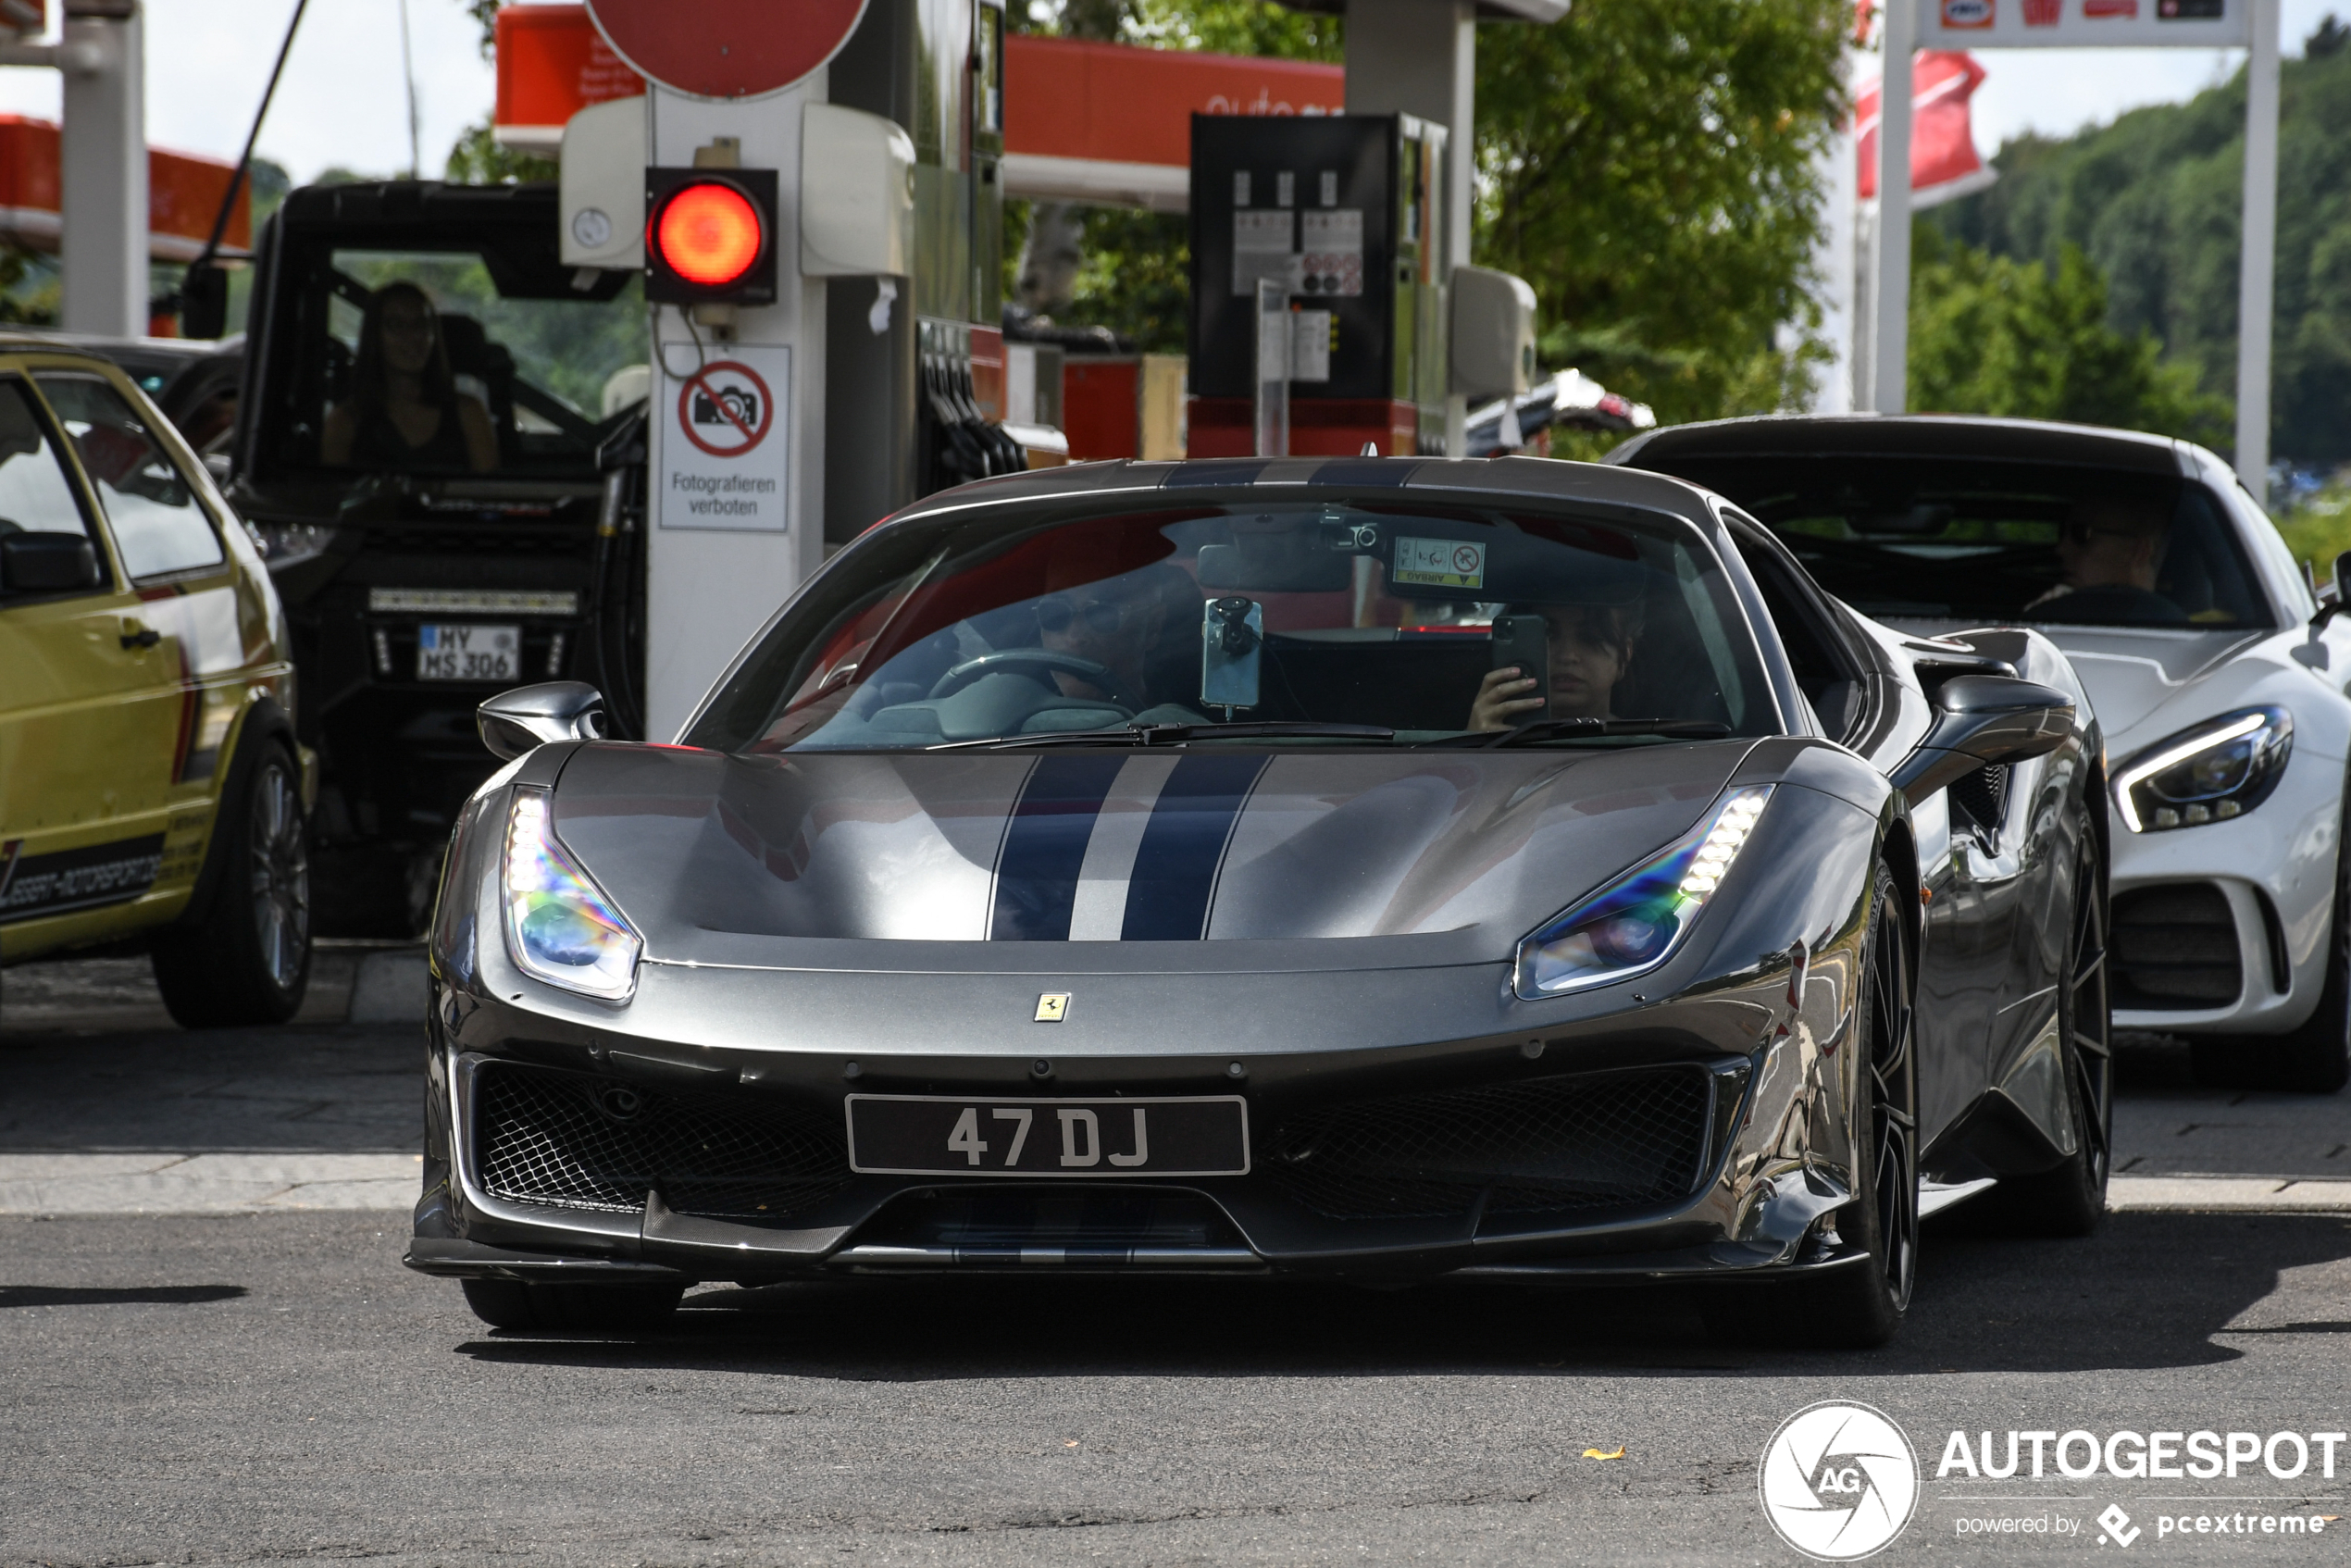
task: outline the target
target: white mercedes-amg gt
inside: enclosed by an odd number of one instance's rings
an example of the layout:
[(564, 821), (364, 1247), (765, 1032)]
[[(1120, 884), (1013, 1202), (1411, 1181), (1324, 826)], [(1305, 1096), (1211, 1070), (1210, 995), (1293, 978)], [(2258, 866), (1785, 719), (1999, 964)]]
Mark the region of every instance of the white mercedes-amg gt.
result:
[[(2335, 1091), (2351, 1073), (2351, 940), (2342, 844), (2346, 753), (2351, 753), (2351, 623), (2320, 607), (2269, 517), (2214, 454), (2182, 441), (2107, 429), (1975, 417), (1748, 418), (1656, 430), (1619, 446), (1610, 462), (1674, 474), (1714, 490), (1769, 526), (1828, 590), (1868, 616), (1922, 633), (1995, 624), (2033, 626), (2067, 652), (2091, 695), (2107, 742), (2113, 825), (2111, 966), (2115, 1027), (2188, 1037), (2198, 1078), (2217, 1085)], [(1954, 850), (1975, 859), (1987, 888), (2017, 871), (2014, 803), (1999, 798), (2006, 769), (1985, 773), (1978, 837)]]

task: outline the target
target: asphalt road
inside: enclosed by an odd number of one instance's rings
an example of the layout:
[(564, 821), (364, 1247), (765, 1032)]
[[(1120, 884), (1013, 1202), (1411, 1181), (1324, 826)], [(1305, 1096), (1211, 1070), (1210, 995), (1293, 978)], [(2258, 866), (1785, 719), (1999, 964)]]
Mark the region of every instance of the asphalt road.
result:
[[(2017, 1241), (1965, 1233), (1964, 1211), (1931, 1227), (1913, 1318), (1889, 1350), (1844, 1356), (1758, 1352), (1709, 1343), (1687, 1300), (1669, 1292), (1425, 1288), (1399, 1292), (1244, 1282), (856, 1282), (695, 1292), (673, 1330), (635, 1339), (489, 1332), (466, 1313), (455, 1288), (399, 1268), (404, 1217), (347, 1182), (305, 1208), (296, 1186), (218, 1213), (0, 1213), (0, 1563), (282, 1562), (359, 1557), (388, 1563), (1111, 1562), (1794, 1563), (1757, 1501), (1758, 1458), (1781, 1421), (1815, 1400), (1867, 1400), (1906, 1430), (1924, 1470), (1915, 1517), (1877, 1562), (1978, 1563), (2115, 1555), (2187, 1562), (2328, 1562), (2351, 1552), (2351, 1442), (2337, 1452), (2337, 1478), (2275, 1479), (2252, 1462), (2230, 1481), (1937, 1477), (1951, 1431), (2314, 1433), (2351, 1429), (2351, 1213), (2121, 1213), (2088, 1242)], [(285, 1030), (185, 1035), (162, 1027), (138, 997), (13, 970), (0, 1020), (0, 1174), (45, 1160), (404, 1160), (415, 1149), (417, 1032), (336, 1023), (328, 1005)], [(2122, 1156), (2165, 1176), (2343, 1177), (2351, 1104), (2200, 1095), (2183, 1085), (2178, 1053), (2146, 1048), (2128, 1058)], [(2344, 1515), (2325, 1536), (2158, 1534), (2162, 1519)], [(1961, 1520), (2047, 1525), (2048, 1532), (1961, 1537)], [(2097, 1543), (2108, 1504), (2129, 1512), (2130, 1546)]]

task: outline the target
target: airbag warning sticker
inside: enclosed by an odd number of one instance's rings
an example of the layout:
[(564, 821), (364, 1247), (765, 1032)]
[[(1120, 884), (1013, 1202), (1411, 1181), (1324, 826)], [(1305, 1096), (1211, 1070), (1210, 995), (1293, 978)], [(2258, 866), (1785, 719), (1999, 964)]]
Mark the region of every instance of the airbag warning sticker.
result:
[(1474, 590), (1484, 587), (1486, 545), (1465, 541), (1405, 537), (1399, 537), (1394, 543), (1392, 580), (1397, 583)]

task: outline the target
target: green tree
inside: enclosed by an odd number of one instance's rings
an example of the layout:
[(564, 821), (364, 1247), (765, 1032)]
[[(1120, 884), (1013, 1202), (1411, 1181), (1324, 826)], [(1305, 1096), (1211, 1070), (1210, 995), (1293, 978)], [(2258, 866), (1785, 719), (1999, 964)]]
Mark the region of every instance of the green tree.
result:
[(486, 119), (465, 128), (447, 157), (445, 178), (452, 182), (480, 185), (528, 182), (551, 182), (558, 179), (559, 164), (554, 160), (500, 145), (495, 140), (491, 123)]
[[(2064, 141), (2030, 137), (2012, 142), (1993, 159), (2000, 180), (1985, 191), (1922, 216), (1920, 224), (2004, 257), (2058, 265), (2065, 244), (2077, 245), (2108, 280), (2107, 321), (2128, 338), (2149, 332), (2210, 392), (2233, 392), (2245, 86), (2243, 72), (2183, 104), (2144, 108)], [(2330, 16), (2305, 44), (2304, 58), (2283, 62), (2273, 343), (2272, 450), (2301, 462), (2351, 462), (2351, 55), (2343, 25)]]
[(11, 243), (0, 244), (0, 324), (50, 327), (56, 325), (61, 306), (61, 282), (56, 256), (29, 251)]
[[(467, 126), (453, 146), (446, 162), (445, 179), (454, 183), (483, 184), (553, 181), (558, 177), (557, 162), (498, 145), (490, 118)], [(495, 58), (495, 15), (501, 0), (459, 0), (479, 29), (479, 48), (483, 59)]]
[[(1579, 0), (1565, 20), (1548, 28), (1508, 26), (1481, 29), (1477, 86), (1477, 260), (1523, 275), (1535, 286), (1545, 324), (1544, 361), (1573, 365), (1652, 406), (1668, 422), (1779, 407), (1799, 393), (1822, 351), (1808, 341), (1817, 315), (1807, 292), (1822, 203), (1815, 160), (1845, 109), (1837, 70), (1850, 6), (1830, 0)], [(1789, 323), (1799, 329), (1793, 345), (1778, 340)]]
[(2163, 360), (2161, 345), (2150, 331), (2125, 334), (2109, 324), (2107, 280), (2077, 245), (2062, 244), (2055, 267), (1991, 255), (1922, 227), (1916, 234), (1910, 302), (1909, 405), (1916, 410), (2053, 419), (2147, 430), (2217, 445), (2227, 441), (2232, 415), (2228, 401), (2199, 391), (2193, 368)]

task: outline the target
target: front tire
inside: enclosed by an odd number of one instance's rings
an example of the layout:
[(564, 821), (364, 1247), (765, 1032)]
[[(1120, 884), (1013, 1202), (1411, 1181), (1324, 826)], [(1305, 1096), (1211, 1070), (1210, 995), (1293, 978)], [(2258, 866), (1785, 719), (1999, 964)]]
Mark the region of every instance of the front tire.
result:
[(1855, 1137), (1857, 1160), (1855, 1198), (1833, 1216), (1838, 1241), (1860, 1250), (1863, 1257), (1812, 1276), (1711, 1288), (1700, 1300), (1708, 1327), (1719, 1337), (1751, 1343), (1813, 1349), (1871, 1349), (1890, 1341), (1905, 1318), (1914, 1287), (1919, 1246), (1916, 1073), (1910, 976), (1898, 907), (1899, 885), (1882, 863), (1873, 880), (1852, 1051), (1860, 1064)]
[(467, 1305), (482, 1322), (503, 1329), (633, 1332), (660, 1328), (671, 1319), (683, 1294), (683, 1286), (534, 1284), (495, 1279), (467, 1279), (461, 1282)]
[(189, 1028), (279, 1024), (294, 1016), (305, 993), (311, 958), (310, 904), (305, 820), (293, 761), (280, 745), (267, 741), (236, 797), (222, 800), (215, 828), (221, 862), (205, 903), (155, 938), (150, 960), (167, 1008), (177, 1022)]

